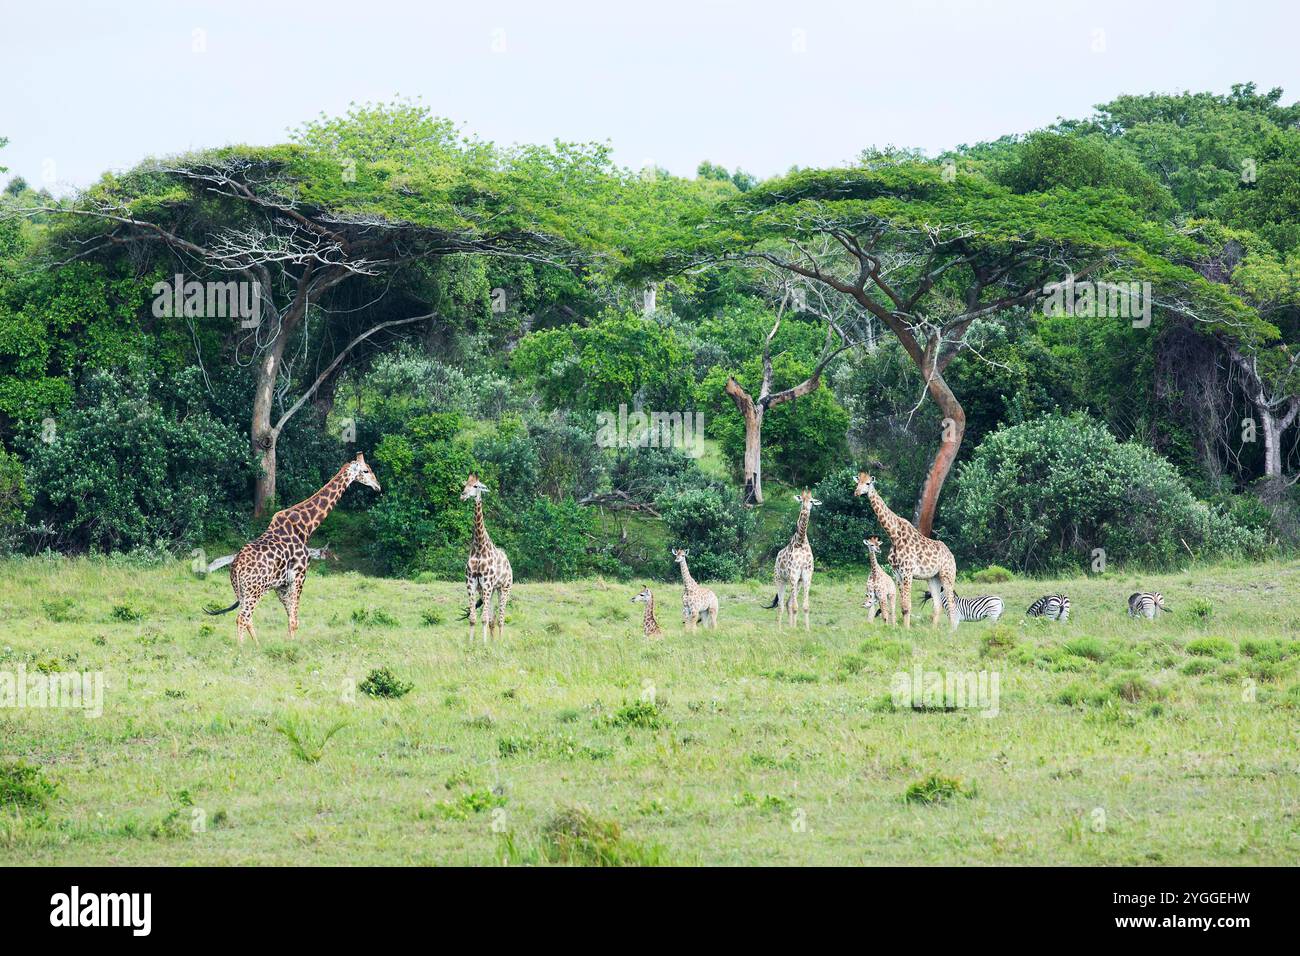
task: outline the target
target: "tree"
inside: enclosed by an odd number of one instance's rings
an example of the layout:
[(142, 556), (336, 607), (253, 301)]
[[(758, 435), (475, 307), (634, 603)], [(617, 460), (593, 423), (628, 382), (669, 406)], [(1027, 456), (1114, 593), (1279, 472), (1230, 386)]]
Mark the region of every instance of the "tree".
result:
[(918, 498), (914, 519), (924, 535), (931, 532), (940, 492), (960, 449), (965, 429), (965, 410), (943, 376), (974, 322), (1042, 298), (1049, 281), (1092, 276), (1143, 278), (1159, 284), (1168, 304), (1200, 318), (1208, 303), (1215, 305), (1213, 322), (1257, 320), (1239, 299), (1170, 260), (1190, 253), (1193, 244), (1164, 227), (1147, 221), (1127, 196), (1113, 189), (1055, 187), (1045, 192), (1020, 195), (983, 178), (911, 160), (873, 162), (865, 167), (797, 172), (726, 201), (679, 232), (677, 249), (665, 252), (658, 267), (683, 269), (722, 259), (757, 260), (846, 296), (891, 331), (919, 372), (926, 392), (943, 416), (943, 437)]
[(743, 388), (734, 375), (728, 376), (724, 392), (732, 401), (743, 418), (745, 431), (743, 463), (745, 505), (762, 504), (762, 435), (763, 421), (768, 410), (812, 392), (818, 388), (823, 373), (832, 360), (853, 345), (833, 320), (827, 320), (826, 340), (820, 357), (809, 375), (796, 385), (773, 391), (772, 340), (779, 331), (789, 295), (782, 299), (775, 322), (763, 341), (761, 356), (762, 374), (757, 398)]
[(603, 247), (601, 228), (614, 217), (611, 195), (621, 181), (601, 146), (516, 147), (507, 151), (460, 135), (452, 124), (414, 104), (356, 107), (344, 117), (307, 123), (294, 134), (292, 143), (268, 148), (232, 147), (145, 164), (123, 177), (109, 176), (69, 204), (28, 210), (56, 214), (66, 222), (59, 241), (78, 258), (161, 244), (195, 277), (243, 280), (251, 288), (259, 319), (236, 338), (235, 348), (250, 350), (255, 371), (248, 433), (261, 469), (255, 484), (254, 508), (261, 515), (276, 495), (276, 443), (288, 421), (331, 380), (356, 349), (381, 330), (433, 321), (438, 314), (408, 300), (413, 315), (369, 310), (364, 327), (317, 359), (318, 373), (295, 385), (290, 367), (291, 345), (300, 345), (311, 316), (345, 283), (369, 286), (378, 297), (418, 267), (460, 255), (518, 258), (548, 264), (573, 264), (582, 248)]

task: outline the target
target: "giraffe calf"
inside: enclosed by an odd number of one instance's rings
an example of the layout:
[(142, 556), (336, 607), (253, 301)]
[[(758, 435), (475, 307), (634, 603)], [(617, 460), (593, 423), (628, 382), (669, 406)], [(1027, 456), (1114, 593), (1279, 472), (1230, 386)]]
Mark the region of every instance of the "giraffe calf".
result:
[(692, 630), (696, 630), (703, 619), (708, 626), (716, 630), (719, 604), (717, 596), (712, 590), (700, 586), (691, 575), (687, 563), (687, 549), (672, 549), (674, 559), (680, 568), (684, 586), (683, 605), (683, 625), (689, 624)]
[(662, 637), (663, 633), (656, 619), (654, 612), (654, 595), (647, 584), (631, 601), (642, 603), (646, 605), (643, 617), (643, 633), (648, 638), (655, 638)]

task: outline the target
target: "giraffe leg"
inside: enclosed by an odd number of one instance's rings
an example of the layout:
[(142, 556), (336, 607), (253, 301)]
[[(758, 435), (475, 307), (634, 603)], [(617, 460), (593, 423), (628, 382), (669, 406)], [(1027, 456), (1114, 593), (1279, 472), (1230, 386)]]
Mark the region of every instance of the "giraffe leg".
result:
[(499, 639), (504, 638), (505, 614), (506, 607), (508, 603), (510, 591), (510, 585), (503, 586), (498, 595), (497, 614), (497, 635)]
[(810, 597), (811, 573), (804, 578), (803, 587), (803, 599), (805, 622), (805, 631), (810, 630)]
[(889, 609), (888, 614), (885, 619), (885, 623), (889, 626), (893, 626), (897, 624), (897, 593), (896, 591), (889, 594)]
[(950, 629), (954, 631), (958, 628), (958, 620), (955, 591), (955, 573), (951, 571), (946, 571), (942, 576), (942, 590), (947, 600)]
[(482, 638), (486, 646), (489, 640), (491, 618), (493, 589), (489, 586), (482, 586), (480, 592), (483, 597)]
[(469, 641), (473, 643), (477, 621), (477, 610), (476, 606), (477, 596), (477, 590), (475, 582), (472, 578), (467, 578), (467, 586)]
[(238, 619), (237, 619), (239, 643), (242, 646), (245, 633), (251, 637), (255, 645), (259, 644), (256, 632), (252, 622), (254, 611), (264, 593), (253, 588), (247, 598), (241, 601)]
[(904, 628), (910, 628), (911, 624), (911, 595), (912, 579), (909, 572), (904, 578), (900, 585), (900, 594), (899, 599), (902, 609)]
[(784, 581), (779, 577), (776, 579), (777, 600), (776, 604), (778, 629), (784, 624), (783, 618), (785, 613), (785, 592), (786, 590)]
[[(929, 580), (927, 587), (931, 597), (932, 608), (931, 621), (931, 626), (938, 626), (941, 617), (942, 609), (941, 597), (942, 591), (939, 575), (936, 575)], [(950, 613), (955, 613), (955, 609), (950, 600)]]

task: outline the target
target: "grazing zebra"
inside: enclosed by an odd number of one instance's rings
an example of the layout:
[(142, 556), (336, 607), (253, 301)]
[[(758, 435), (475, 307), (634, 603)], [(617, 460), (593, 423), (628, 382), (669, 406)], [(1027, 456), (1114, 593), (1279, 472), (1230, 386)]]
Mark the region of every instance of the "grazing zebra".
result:
[(1158, 592), (1138, 592), (1131, 595), (1128, 600), (1128, 612), (1131, 617), (1141, 616), (1152, 621), (1157, 615), (1158, 611), (1162, 610), (1167, 612), (1171, 610), (1166, 604), (1162, 594)]
[[(1004, 609), (1004, 602), (1000, 597), (991, 595), (968, 598), (962, 597), (954, 593), (959, 620), (965, 622), (987, 620), (994, 623), (1002, 616)], [(928, 591), (922, 594), (921, 602), (923, 603), (931, 599)], [(944, 609), (948, 608), (946, 596), (941, 595)]]
[(1069, 620), (1070, 604), (1068, 597), (1062, 594), (1045, 595), (1035, 601), (1027, 610), (1027, 615), (1031, 617), (1043, 617), (1064, 623)]

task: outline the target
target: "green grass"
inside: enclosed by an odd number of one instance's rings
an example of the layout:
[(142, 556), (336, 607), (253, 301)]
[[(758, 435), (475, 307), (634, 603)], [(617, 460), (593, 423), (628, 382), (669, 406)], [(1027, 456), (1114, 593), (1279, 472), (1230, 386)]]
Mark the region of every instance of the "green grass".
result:
[[(714, 586), (722, 602), (719, 630), (684, 633), (676, 620), (677, 583), (655, 585), (664, 640), (644, 641), (635, 584), (600, 580), (515, 586), (505, 640), (488, 645), (467, 642), (461, 584), (386, 580), (313, 566), (304, 592), (298, 640), (286, 641), (283, 611), (273, 596), (258, 609), (261, 647), (234, 645), (234, 616), (207, 617), (201, 606), (230, 603), (228, 579), (192, 577), (186, 561), (147, 569), (125, 561), (34, 559), (0, 562), (0, 672), (103, 671), (106, 683), (102, 718), (65, 710), (0, 708), (0, 864), (796, 864), (869, 863), (1286, 864), (1300, 845), (1300, 777), (1296, 773), (1295, 734), (1300, 702), (1300, 564), (1199, 568), (1185, 573), (980, 585), (1008, 602), (1002, 622), (947, 629), (866, 627), (857, 577), (814, 580), (812, 632), (777, 630), (767, 580)], [(997, 714), (930, 704), (896, 707), (890, 695), (897, 674), (995, 671), (1001, 684)], [(1072, 620), (1063, 626), (1022, 618), (1032, 598), (1059, 589), (1072, 598)], [(1152, 623), (1127, 618), (1126, 597), (1138, 587), (1162, 591), (1177, 610)], [(377, 670), (385, 687), (408, 689), (401, 697), (370, 696), (359, 688)], [(1213, 604), (1210, 620), (1186, 611), (1195, 596)]]

